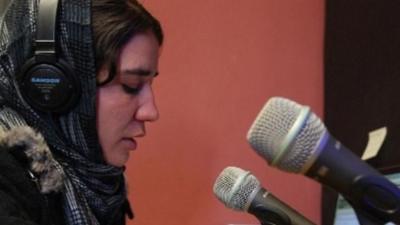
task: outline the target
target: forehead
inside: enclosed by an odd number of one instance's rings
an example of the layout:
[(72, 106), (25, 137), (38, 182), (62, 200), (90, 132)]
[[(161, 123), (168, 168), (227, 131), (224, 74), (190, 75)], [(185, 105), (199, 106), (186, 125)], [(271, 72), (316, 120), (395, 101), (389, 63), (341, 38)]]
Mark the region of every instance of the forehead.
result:
[(152, 32), (146, 32), (144, 33), (139, 33), (134, 36), (125, 44), (121, 50), (119, 58), (120, 69), (125, 69), (133, 67), (143, 67), (143, 69), (157, 69), (158, 60), (160, 52), (160, 47), (158, 42), (155, 36)]

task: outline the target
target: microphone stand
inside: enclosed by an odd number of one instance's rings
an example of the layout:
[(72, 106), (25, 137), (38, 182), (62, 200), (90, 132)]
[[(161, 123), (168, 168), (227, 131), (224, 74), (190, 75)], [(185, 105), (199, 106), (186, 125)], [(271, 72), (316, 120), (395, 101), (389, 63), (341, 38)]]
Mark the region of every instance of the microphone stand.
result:
[(362, 176), (356, 180), (352, 187), (350, 192), (342, 196), (347, 200), (354, 210), (359, 221), (360, 225), (384, 225), (389, 222), (400, 224), (400, 190), (395, 184), (381, 176), (370, 175), (372, 176)]
[(386, 221), (379, 220), (366, 215), (364, 212), (356, 208), (354, 208), (354, 210), (355, 212), (360, 225), (385, 225), (388, 221), (384, 222)]
[(345, 197), (344, 197), (346, 200), (352, 207), (356, 215), (359, 225), (384, 225), (391, 221), (388, 219), (383, 220), (369, 214), (364, 210), (355, 204), (349, 199)]

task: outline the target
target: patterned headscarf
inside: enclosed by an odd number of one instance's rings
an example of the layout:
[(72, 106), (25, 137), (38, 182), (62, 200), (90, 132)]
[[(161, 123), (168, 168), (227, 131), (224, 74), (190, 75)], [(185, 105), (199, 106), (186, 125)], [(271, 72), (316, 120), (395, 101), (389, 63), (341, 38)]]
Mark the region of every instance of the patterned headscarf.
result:
[(126, 193), (122, 168), (118, 168), (108, 165), (104, 162), (97, 135), (96, 124), (96, 77), (91, 28), (91, 0), (60, 0), (58, 12), (58, 26), (56, 38), (63, 58), (71, 65), (81, 86), (82, 93), (78, 105), (72, 110), (65, 114), (57, 115), (36, 111), (21, 98), (16, 79), (16, 75), (25, 61), (33, 55), (32, 44), (37, 25), (35, 19), (37, 15), (38, 0), (9, 0), (1, 19), (0, 38), (0, 111), (7, 111), (7, 120), (0, 121), (4, 127), (11, 121), (22, 117), (27, 124), (37, 130), (43, 135), (55, 158), (62, 167), (66, 177), (63, 194), (63, 206), (68, 224), (80, 225), (87, 224), (93, 225), (98, 224), (108, 225), (124, 217), (122, 207), (126, 202)]

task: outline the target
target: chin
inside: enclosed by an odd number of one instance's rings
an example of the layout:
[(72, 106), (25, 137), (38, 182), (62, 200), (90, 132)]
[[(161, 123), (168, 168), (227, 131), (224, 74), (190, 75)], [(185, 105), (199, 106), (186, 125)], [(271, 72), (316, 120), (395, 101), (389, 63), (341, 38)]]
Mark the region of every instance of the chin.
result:
[(127, 162), (129, 158), (129, 154), (123, 156), (122, 155), (113, 157), (110, 157), (105, 159), (106, 163), (112, 166), (119, 167), (124, 167)]
[(127, 161), (122, 161), (124, 162), (107, 162), (109, 165), (120, 168), (124, 166), (125, 166), (126, 162)]

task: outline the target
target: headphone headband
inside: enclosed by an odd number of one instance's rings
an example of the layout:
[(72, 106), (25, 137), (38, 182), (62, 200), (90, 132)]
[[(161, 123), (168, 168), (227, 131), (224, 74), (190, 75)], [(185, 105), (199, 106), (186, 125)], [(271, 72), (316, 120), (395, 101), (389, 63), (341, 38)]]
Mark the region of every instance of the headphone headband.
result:
[(55, 38), (56, 26), (57, 12), (58, 4), (59, 0), (40, 0), (39, 4), (38, 15), (37, 29), (36, 33), (35, 46), (35, 55), (50, 54), (56, 54)]

